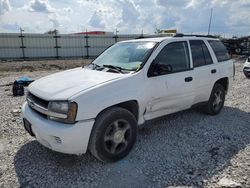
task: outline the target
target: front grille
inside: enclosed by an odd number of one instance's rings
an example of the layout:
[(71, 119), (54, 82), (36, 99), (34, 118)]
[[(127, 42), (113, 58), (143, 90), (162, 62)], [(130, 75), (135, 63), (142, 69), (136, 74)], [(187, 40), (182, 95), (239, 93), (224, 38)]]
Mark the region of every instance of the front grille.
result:
[(35, 103), (41, 106), (42, 106), (42, 107), (47, 109), (48, 107), (49, 102), (38, 97), (29, 92), (28, 91), (27, 98), (31, 99), (34, 103)]
[(47, 118), (47, 111), (49, 102), (38, 97), (29, 92), (27, 94), (27, 100), (29, 107), (33, 109), (34, 111), (35, 112), (44, 117), (45, 118)]
[(42, 115), (47, 116), (59, 118), (63, 118), (63, 119), (67, 118), (67, 114), (64, 114), (51, 111), (48, 110), (49, 106), (49, 101), (44, 100), (36, 96), (29, 92), (27, 95), (27, 102), (30, 108), (31, 108), (36, 112), (37, 112)]

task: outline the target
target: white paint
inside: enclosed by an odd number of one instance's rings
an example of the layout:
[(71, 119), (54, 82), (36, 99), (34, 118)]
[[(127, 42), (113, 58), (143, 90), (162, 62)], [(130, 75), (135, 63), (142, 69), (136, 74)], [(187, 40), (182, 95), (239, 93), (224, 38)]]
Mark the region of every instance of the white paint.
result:
[[(72, 125), (60, 123), (46, 119), (36, 113), (28, 106), (26, 102), (25, 102), (22, 108), (22, 116), (25, 117), (28, 121), (32, 123), (32, 130), (36, 136), (37, 141), (46, 147), (58, 152), (72, 154), (82, 154), (86, 152), (88, 144), (89, 137), (95, 120), (83, 121), (78, 122)], [(58, 144), (54, 138), (55, 136), (60, 138), (62, 142), (61, 144)]]
[[(250, 69), (250, 61), (249, 63), (247, 59), (245, 63), (244, 62), (244, 67), (249, 67)], [(250, 57), (249, 56), (249, 58), (250, 58)]]
[(80, 92), (90, 89), (94, 87), (119, 78), (127, 76), (126, 75), (97, 71), (88, 69), (80, 68), (77, 68), (65, 71), (64, 71), (51, 75), (42, 78), (30, 84), (29, 89), (34, 94), (37, 96), (47, 100), (66, 100), (72, 96)]

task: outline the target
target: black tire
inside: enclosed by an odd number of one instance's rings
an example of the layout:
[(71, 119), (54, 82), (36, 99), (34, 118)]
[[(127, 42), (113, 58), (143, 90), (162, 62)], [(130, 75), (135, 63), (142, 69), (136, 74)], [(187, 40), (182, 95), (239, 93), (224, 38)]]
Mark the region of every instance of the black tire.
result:
[(114, 162), (119, 160), (123, 158), (128, 155), (132, 148), (136, 140), (137, 134), (137, 128), (138, 128), (136, 119), (132, 113), (127, 110), (123, 108), (117, 107), (112, 107), (106, 110), (105, 110), (98, 115), (95, 122), (90, 138), (89, 146), (88, 148), (92, 155), (93, 155), (98, 159), (104, 162)]
[[(215, 115), (219, 114), (222, 109), (224, 105), (225, 97), (226, 94), (225, 89), (221, 84), (216, 83), (213, 88), (210, 96), (209, 100), (205, 106), (204, 110), (206, 114)], [(219, 102), (218, 95), (220, 95), (220, 100)]]
[(246, 78), (250, 79), (250, 75), (245, 71), (243, 71)]

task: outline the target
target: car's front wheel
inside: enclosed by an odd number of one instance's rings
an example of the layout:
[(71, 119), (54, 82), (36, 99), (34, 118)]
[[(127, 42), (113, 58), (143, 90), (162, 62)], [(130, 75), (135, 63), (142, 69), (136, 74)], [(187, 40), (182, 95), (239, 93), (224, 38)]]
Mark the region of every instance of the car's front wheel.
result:
[(217, 115), (222, 109), (224, 105), (225, 97), (226, 92), (225, 91), (224, 87), (220, 84), (216, 83), (214, 86), (210, 96), (210, 98), (205, 107), (205, 112), (211, 115)]
[(136, 140), (137, 134), (137, 123), (136, 119), (132, 113), (127, 110), (123, 108), (117, 107), (112, 107), (100, 113), (96, 119), (91, 135), (90, 139), (89, 148), (90, 152), (98, 159), (104, 162), (114, 162), (119, 160), (123, 158), (128, 155), (132, 148)]
[(243, 72), (246, 78), (250, 79), (250, 73), (244, 70), (243, 71)]

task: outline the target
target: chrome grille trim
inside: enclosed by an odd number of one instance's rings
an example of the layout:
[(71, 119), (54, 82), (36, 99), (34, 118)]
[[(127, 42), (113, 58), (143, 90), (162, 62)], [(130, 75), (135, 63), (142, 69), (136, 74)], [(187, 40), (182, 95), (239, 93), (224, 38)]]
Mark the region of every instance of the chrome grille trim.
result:
[(49, 111), (48, 109), (40, 105), (33, 99), (31, 98), (33, 97), (29, 97), (30, 95), (28, 94), (26, 99), (29, 106), (30, 107), (36, 111), (42, 114), (53, 117), (65, 119), (67, 118), (67, 115), (66, 114), (62, 114), (54, 112)]

